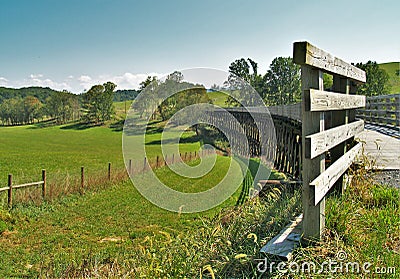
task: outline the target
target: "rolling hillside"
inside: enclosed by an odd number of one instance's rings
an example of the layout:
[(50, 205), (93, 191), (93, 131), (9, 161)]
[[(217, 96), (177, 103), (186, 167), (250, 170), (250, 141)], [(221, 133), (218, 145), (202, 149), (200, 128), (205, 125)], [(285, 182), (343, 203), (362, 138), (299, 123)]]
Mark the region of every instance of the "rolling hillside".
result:
[(397, 93), (400, 93), (400, 76), (398, 75), (396, 75), (396, 71), (400, 70), (400, 62), (392, 62), (388, 63), (385, 63), (379, 64), (380, 68), (385, 70), (389, 75), (390, 77), (389, 82), (391, 85), (391, 92), (389, 92), (393, 94)]

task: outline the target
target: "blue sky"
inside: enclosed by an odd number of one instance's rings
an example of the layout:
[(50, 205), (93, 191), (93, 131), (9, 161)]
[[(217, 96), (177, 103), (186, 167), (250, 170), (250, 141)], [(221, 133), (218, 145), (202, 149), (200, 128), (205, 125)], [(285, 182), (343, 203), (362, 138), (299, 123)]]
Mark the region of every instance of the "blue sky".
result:
[(162, 75), (176, 70), (197, 67), (207, 67), (226, 70), (231, 62), (242, 57), (249, 57), (258, 62), (261, 73), (265, 73), (274, 56), (292, 56), (293, 41), (306, 40), (349, 62), (365, 62), (369, 60), (380, 62), (400, 61), (400, 0), (388, 1), (344, 1), (340, 0), (330, 1), (241, 1), (237, 0), (223, 1), (208, 1), (173, 0), (163, 1), (91, 0), (37, 0), (33, 1), (11, 0), (0, 0), (0, 86), (17, 87), (33, 85), (48, 86), (57, 89), (66, 89), (78, 94), (94, 84), (110, 80), (116, 82), (119, 89), (134, 88), (149, 74)]

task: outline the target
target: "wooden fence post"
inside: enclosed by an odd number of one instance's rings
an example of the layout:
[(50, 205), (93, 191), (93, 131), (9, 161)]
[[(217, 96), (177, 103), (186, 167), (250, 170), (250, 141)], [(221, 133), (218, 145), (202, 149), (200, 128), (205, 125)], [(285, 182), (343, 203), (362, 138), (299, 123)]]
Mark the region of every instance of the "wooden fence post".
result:
[(129, 160), (128, 175), (131, 175), (132, 173), (132, 161), (130, 158)]
[(8, 188), (9, 186), (8, 193), (8, 205), (10, 209), (12, 206), (12, 174), (9, 174), (8, 177)]
[(156, 168), (160, 167), (159, 166), (159, 157), (157, 154), (156, 161)]
[(172, 155), (172, 164), (174, 164), (174, 157), (175, 157), (173, 153)]
[(84, 168), (82, 165), (81, 170), (81, 188), (83, 191), (84, 187)]
[(108, 165), (108, 181), (111, 181), (111, 162), (109, 162)]
[(42, 179), (43, 183), (42, 188), (42, 198), (45, 199), (46, 193), (46, 170), (44, 169), (42, 169)]
[(143, 164), (143, 173), (146, 169), (147, 159), (148, 158), (144, 157)]
[[(305, 99), (305, 94), (303, 93), (302, 114), (303, 119), (302, 124), (302, 143), (303, 183), (302, 197), (303, 203), (303, 225), (304, 239), (307, 241), (321, 238), (320, 237), (325, 223), (325, 199), (323, 199), (316, 205), (314, 205), (314, 201), (315, 191), (314, 187), (310, 187), (310, 182), (314, 180), (317, 176), (325, 170), (325, 154), (321, 155), (313, 159), (306, 158), (306, 137), (311, 134), (317, 133), (324, 130), (324, 112), (317, 113), (306, 110), (305, 106), (307, 102)], [(302, 90), (304, 91), (313, 88), (320, 90), (323, 90), (323, 72), (312, 68), (306, 65), (301, 65), (301, 72)]]

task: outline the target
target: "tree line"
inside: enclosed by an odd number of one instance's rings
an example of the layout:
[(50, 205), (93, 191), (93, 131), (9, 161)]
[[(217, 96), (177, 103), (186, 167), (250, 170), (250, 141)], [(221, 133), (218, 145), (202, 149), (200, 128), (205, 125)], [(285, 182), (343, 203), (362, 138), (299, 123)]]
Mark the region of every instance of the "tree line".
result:
[[(244, 58), (238, 59), (231, 63), (229, 67), (229, 75), (228, 80), (225, 84), (225, 90), (231, 86), (235, 87), (238, 78), (250, 84), (260, 95), (263, 99), (266, 105), (270, 106), (277, 105), (285, 105), (295, 103), (301, 101), (301, 89), (300, 66), (295, 64), (291, 57), (277, 57), (271, 63), (267, 72), (263, 75), (258, 73), (258, 64), (250, 58)], [(388, 73), (384, 70), (379, 68), (377, 62), (369, 61), (366, 63), (358, 63), (354, 65), (360, 68), (366, 72), (367, 79), (366, 83), (359, 86), (357, 90), (357, 94), (362, 94), (368, 96), (382, 95), (389, 94), (390, 90), (389, 77)], [(333, 79), (332, 75), (324, 74), (323, 78), (325, 90), (331, 90), (333, 83)], [(227, 105), (236, 106), (241, 106), (240, 101), (232, 97), (228, 97), (227, 101)], [(221, 89), (216, 86), (215, 90)]]
[[(0, 87), (0, 120), (3, 125), (14, 125), (31, 124), (36, 121), (53, 120), (57, 125), (77, 120), (89, 124), (100, 124), (111, 119), (114, 114), (113, 101), (134, 100), (142, 90), (147, 90), (146, 98), (141, 102), (134, 104), (142, 116), (152, 112), (154, 118), (168, 119), (180, 109), (195, 103), (212, 103), (208, 97), (206, 88), (202, 85), (184, 82), (182, 73), (174, 72), (161, 81), (156, 77), (148, 76), (140, 85), (139, 90), (121, 90), (115, 91), (116, 85), (111, 82), (95, 85), (85, 93), (78, 95), (65, 91), (56, 91), (49, 88), (34, 87), (15, 89)], [(211, 88), (217, 90), (233, 90), (243, 81), (249, 84), (259, 93), (266, 105), (284, 105), (299, 102), (301, 98), (300, 66), (294, 64), (291, 57), (277, 57), (272, 61), (267, 72), (263, 75), (258, 72), (258, 63), (249, 58), (241, 58), (234, 61), (229, 65), (229, 76), (222, 88), (216, 85)], [(367, 79), (366, 83), (358, 87), (357, 94), (362, 94), (368, 96), (389, 94), (390, 90), (389, 75), (375, 62), (369, 61), (365, 63), (357, 63), (356, 66), (366, 71)], [(229, 106), (241, 106), (245, 100), (240, 100), (229, 96), (225, 104)], [(331, 75), (324, 74), (324, 90), (330, 90), (333, 82)], [(169, 92), (178, 93), (168, 97)]]
[(171, 118), (172, 115), (184, 108), (194, 104), (203, 103), (212, 103), (207, 94), (207, 89), (202, 84), (194, 84), (184, 81), (184, 78), (181, 72), (175, 71), (167, 76), (164, 80), (160, 80), (156, 77), (148, 76), (140, 85), (139, 91), (144, 91), (145, 94), (139, 95), (138, 99), (133, 104), (133, 108), (139, 113), (141, 117), (150, 117), (153, 119), (160, 119), (164, 121)]
[[(29, 95), (29, 89), (24, 88), (21, 95), (16, 94), (16, 89), (11, 90), (7, 89), (0, 90), (0, 96), (2, 96), (2, 101), (0, 104), (0, 120), (3, 125), (22, 125), (47, 120), (54, 121), (55, 124), (63, 124), (68, 122), (77, 120), (87, 124), (100, 124), (111, 119), (114, 113), (113, 102), (115, 98), (115, 91), (116, 85), (111, 82), (95, 85), (85, 93), (78, 95), (65, 91), (44, 90), (39, 92), (38, 88), (33, 88), (32, 94), (37, 96)], [(127, 98), (133, 94), (137, 95), (136, 90), (124, 91), (119, 98)]]

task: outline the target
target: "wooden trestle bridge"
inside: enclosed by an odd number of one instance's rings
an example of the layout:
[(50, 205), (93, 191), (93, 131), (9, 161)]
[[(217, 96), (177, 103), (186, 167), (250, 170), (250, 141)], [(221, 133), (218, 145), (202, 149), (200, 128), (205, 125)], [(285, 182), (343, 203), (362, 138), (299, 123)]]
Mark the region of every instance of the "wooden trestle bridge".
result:
[[(362, 143), (354, 140), (364, 131), (364, 123), (388, 130), (391, 136), (384, 139), (391, 148), (390, 152), (391, 160), (398, 163), (393, 167), (400, 169), (399, 162), (395, 157), (399, 157), (400, 141), (400, 94), (368, 98), (356, 94), (356, 84), (366, 82), (366, 75), (364, 71), (306, 42), (295, 42), (293, 50), (294, 63), (301, 65), (302, 103), (292, 105), (268, 107), (270, 116), (265, 114), (265, 110), (256, 107), (244, 108), (229, 108), (213, 111), (209, 116), (209, 122), (218, 127), (223, 126), (229, 135), (244, 133), (246, 142), (234, 143), (239, 147), (232, 153), (240, 155), (240, 145), (249, 146), (247, 156), (258, 157), (267, 162), (272, 162), (274, 168), (285, 173), (302, 182), (302, 194), (303, 214), (277, 237), (272, 240), (263, 251), (287, 257), (300, 238), (306, 241), (320, 239), (325, 225), (325, 195), (334, 187), (340, 193), (343, 189), (343, 174), (356, 159), (363, 148)], [(327, 73), (333, 75), (333, 84), (332, 91), (324, 91), (322, 73)], [(230, 120), (232, 114), (237, 121)], [(241, 137), (231, 137), (236, 140)]]

